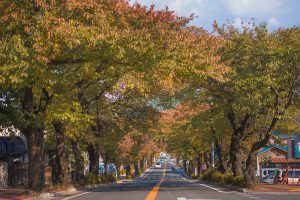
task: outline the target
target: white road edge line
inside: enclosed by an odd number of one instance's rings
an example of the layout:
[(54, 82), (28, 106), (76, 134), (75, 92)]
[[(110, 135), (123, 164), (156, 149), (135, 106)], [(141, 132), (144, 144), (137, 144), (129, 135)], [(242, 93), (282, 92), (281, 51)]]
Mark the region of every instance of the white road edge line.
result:
[(184, 197), (178, 197), (177, 200), (222, 200), (220, 199), (188, 199)]
[(144, 173), (142, 177), (142, 179), (146, 179), (152, 171), (153, 169), (151, 167), (150, 169), (146, 174)]
[(238, 193), (234, 191), (223, 191), (219, 189), (205, 184), (200, 184), (199, 182), (199, 185), (206, 187), (221, 193)]
[(82, 193), (68, 197), (67, 197), (61, 200), (67, 200), (78, 197), (84, 195), (91, 193), (92, 192), (85, 192), (83, 193)]

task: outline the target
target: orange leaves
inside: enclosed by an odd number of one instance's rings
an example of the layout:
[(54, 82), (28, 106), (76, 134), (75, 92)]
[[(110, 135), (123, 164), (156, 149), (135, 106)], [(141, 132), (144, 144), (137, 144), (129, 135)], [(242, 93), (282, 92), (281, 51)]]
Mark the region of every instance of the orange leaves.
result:
[(136, 130), (133, 130), (125, 135), (121, 141), (119, 142), (118, 147), (120, 153), (120, 157), (123, 162), (131, 162), (135, 160), (141, 159), (146, 156), (149, 155), (154, 154), (159, 152), (160, 150), (157, 144), (148, 136)]
[(173, 126), (183, 124), (187, 122), (195, 116), (199, 114), (208, 110), (209, 109), (209, 105), (203, 104), (197, 104), (192, 102), (188, 102), (184, 104), (180, 104), (175, 108), (173, 109), (169, 109), (162, 112), (160, 121), (161, 121), (163, 127), (162, 131), (165, 132), (169, 132), (171, 131)]

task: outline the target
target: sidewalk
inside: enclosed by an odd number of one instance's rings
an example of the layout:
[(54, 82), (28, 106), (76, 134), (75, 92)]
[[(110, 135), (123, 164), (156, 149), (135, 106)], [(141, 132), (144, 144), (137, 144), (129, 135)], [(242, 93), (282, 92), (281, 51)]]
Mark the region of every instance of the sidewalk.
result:
[(263, 184), (259, 184), (254, 190), (250, 190), (250, 192), (264, 192), (269, 193), (267, 192), (278, 193), (282, 193), (295, 192), (299, 192), (300, 195), (300, 185), (281, 185)]
[[(50, 188), (46, 188), (44, 192), (38, 193), (33, 192), (27, 189), (17, 189), (13, 188), (5, 189), (0, 189), (0, 200), (22, 200), (26, 199), (35, 200), (46, 200), (61, 196), (72, 195), (85, 191), (89, 191), (94, 189), (111, 185), (116, 184), (114, 183), (110, 183), (108, 184), (102, 184), (88, 185), (80, 187), (75, 188), (75, 187), (66, 188), (54, 187)], [(119, 181), (123, 183), (124, 180)]]
[[(80, 187), (77, 188), (73, 187), (66, 189), (55, 187), (46, 188), (44, 192), (39, 193), (31, 192), (31, 191), (27, 189), (21, 188), (15, 189), (17, 188), (0, 189), (0, 200), (20, 200), (29, 199), (33, 200), (50, 199), (54, 197), (69, 195), (73, 195), (80, 192), (85, 191), (93, 190), (93, 189), (101, 187), (110, 185), (115, 184), (115, 183), (112, 183), (108, 184), (104, 184), (88, 185)], [(126, 179), (126, 176), (122, 175), (121, 175), (116, 183), (132, 182), (131, 181), (134, 179)], [(141, 175), (145, 175), (144, 173), (146, 173), (149, 171), (146, 171)]]
[(16, 188), (2, 189), (0, 191), (0, 200), (15, 200), (34, 199), (40, 199), (38, 200), (45, 199), (50, 199), (56, 196), (61, 196), (73, 194), (80, 192), (82, 190), (87, 189), (85, 190), (90, 189), (94, 187), (90, 186), (90, 188), (86, 187), (87, 188), (75, 188), (71, 187), (67, 189), (59, 188), (49, 188), (44, 190), (46, 191), (39, 193), (37, 193), (27, 189), (14, 189)]
[(0, 200), (22, 200), (26, 198), (30, 197), (30, 195), (28, 191), (29, 190), (23, 189), (0, 189)]
[(202, 181), (198, 181), (198, 183), (202, 183), (207, 184), (221, 188), (226, 191), (235, 191), (245, 193), (250, 193), (269, 194), (276, 194), (285, 193), (283, 194), (292, 193), (299, 193), (300, 196), (300, 185), (282, 185), (264, 184), (260, 184), (255, 187), (255, 189), (248, 189), (237, 186), (222, 184), (224, 183), (219, 183), (203, 181), (201, 180)]

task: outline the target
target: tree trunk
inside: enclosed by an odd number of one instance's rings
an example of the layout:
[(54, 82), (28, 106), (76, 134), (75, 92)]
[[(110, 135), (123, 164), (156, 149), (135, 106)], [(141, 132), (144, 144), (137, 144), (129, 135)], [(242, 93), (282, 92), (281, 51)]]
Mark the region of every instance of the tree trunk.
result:
[(98, 146), (98, 145), (89, 144), (87, 148), (88, 153), (89, 157), (89, 172), (97, 176), (99, 175), (99, 164), (100, 152)]
[(60, 172), (59, 166), (59, 162), (56, 154), (52, 154), (54, 155), (50, 155), (49, 165), (50, 165), (52, 169), (51, 173), (52, 177), (51, 176), (52, 180), (52, 184), (55, 185), (59, 183), (59, 170)]
[(274, 125), (272, 121), (272, 123), (270, 127), (272, 126), (272, 128), (269, 128), (269, 132), (266, 132), (266, 133), (263, 139), (254, 143), (252, 146), (247, 158), (246, 165), (245, 169), (243, 170), (245, 181), (245, 186), (248, 188), (254, 188), (256, 184), (255, 168), (256, 166), (256, 154), (259, 149), (267, 145), (271, 137), (273, 128), (275, 125), (277, 120), (276, 119)]
[(75, 171), (74, 178), (75, 182), (80, 184), (84, 184), (84, 160), (81, 153), (79, 146), (79, 144), (74, 140), (70, 138), (70, 141), (72, 146), (72, 150), (74, 155), (75, 161)]
[(225, 165), (222, 152), (221, 145), (220, 146), (219, 141), (216, 134), (216, 130), (212, 127), (211, 126), (212, 135), (213, 133), (213, 138), (217, 154), (219, 161), (219, 165), (218, 170), (222, 173), (224, 174), (226, 170), (225, 167)]
[(188, 166), (189, 169), (188, 171), (189, 175), (195, 174), (194, 173), (194, 161), (193, 160), (189, 160), (189, 168)]
[[(42, 158), (43, 157), (44, 123), (43, 119), (45, 110), (44, 108), (40, 110), (36, 110), (34, 104), (34, 98), (33, 91), (31, 87), (26, 87), (23, 100), (23, 105), (22, 109), (25, 114), (25, 119), (29, 125), (23, 128), (22, 133), (26, 136), (28, 145), (29, 169), (29, 187), (35, 191), (41, 191), (44, 187), (45, 182), (44, 165)], [(35, 115), (35, 112), (39, 113), (41, 117), (37, 118)]]
[(45, 182), (44, 165), (42, 158), (43, 156), (43, 130), (38, 129), (31, 126), (29, 126), (25, 129), (24, 134), (26, 135), (28, 144), (29, 169), (29, 188), (30, 188), (35, 191), (41, 191), (44, 187)]
[(238, 176), (242, 175), (242, 171), (241, 156), (241, 141), (238, 136), (234, 135), (236, 136), (232, 136), (230, 146), (230, 160), (231, 164), (232, 172), (234, 176)]
[(117, 177), (115, 178), (119, 179), (120, 175), (120, 164), (116, 164), (116, 169)]
[(203, 157), (204, 163), (205, 164), (206, 164), (207, 169), (210, 168), (210, 164), (209, 159), (210, 161), (209, 156), (207, 151), (204, 151)]
[(200, 163), (200, 159), (199, 155), (197, 155), (196, 160), (196, 172), (197, 174), (195, 175), (200, 176), (200, 165), (201, 167)]
[(228, 114), (227, 117), (233, 130), (233, 133), (231, 138), (230, 149), (230, 159), (232, 167), (232, 172), (234, 176), (240, 176), (242, 173), (241, 153), (241, 144), (244, 138), (244, 134), (247, 127), (249, 123), (250, 115), (246, 113), (241, 121), (239, 126), (238, 127), (236, 117), (233, 109), (231, 109)]
[(128, 162), (128, 164), (126, 164), (126, 177), (127, 179), (130, 175), (131, 177), (131, 166)]
[(154, 157), (152, 154), (150, 157), (150, 166), (152, 166), (153, 165), (153, 161)]
[(254, 188), (256, 184), (255, 167), (256, 165), (255, 160), (256, 162), (255, 156), (256, 158), (256, 152), (251, 152), (248, 156), (246, 164), (246, 168), (243, 170), (245, 182), (245, 186), (248, 188)]
[(222, 151), (219, 145), (220, 144), (215, 143), (216, 151), (217, 149), (217, 154), (219, 161), (219, 165), (218, 170), (222, 173), (224, 174), (226, 171), (225, 163), (223, 158)]
[(138, 163), (139, 162), (134, 162), (134, 176), (137, 177), (140, 175), (140, 169)]
[(59, 174), (59, 178), (61, 183), (64, 187), (68, 186), (71, 182), (71, 181), (68, 163), (69, 161), (69, 157), (68, 150), (65, 144), (65, 131), (62, 123), (60, 122), (53, 122), (53, 125), (55, 129), (56, 135), (57, 144), (56, 151), (59, 162), (60, 169)]
[(200, 151), (199, 156), (199, 162), (198, 160), (199, 164), (199, 178), (202, 172), (203, 156), (203, 155)]
[(144, 166), (145, 168), (144, 164), (144, 160), (146, 160), (144, 158), (140, 160), (140, 168), (143, 172), (144, 170)]
[(188, 173), (187, 164), (187, 160), (184, 159), (183, 162), (183, 167), (185, 172)]

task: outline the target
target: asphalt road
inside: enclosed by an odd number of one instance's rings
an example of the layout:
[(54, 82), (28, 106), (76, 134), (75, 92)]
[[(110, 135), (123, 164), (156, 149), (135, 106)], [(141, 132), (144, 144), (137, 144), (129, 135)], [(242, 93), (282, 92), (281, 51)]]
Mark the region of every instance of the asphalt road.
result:
[(198, 183), (194, 181), (186, 179), (180, 169), (173, 169), (170, 167), (165, 168), (154, 168), (150, 169), (142, 176), (131, 181), (126, 181), (122, 183), (109, 186), (105, 186), (95, 190), (86, 192), (83, 192), (73, 196), (68, 196), (56, 198), (55, 200), (103, 200), (162, 200), (220, 200), (300, 200), (300, 195), (294, 194), (255, 194), (241, 193), (211, 186), (210, 185)]

